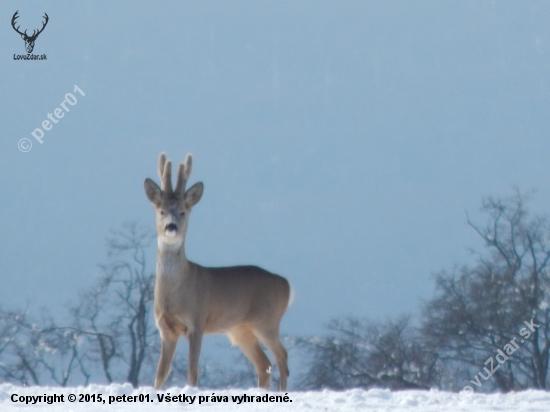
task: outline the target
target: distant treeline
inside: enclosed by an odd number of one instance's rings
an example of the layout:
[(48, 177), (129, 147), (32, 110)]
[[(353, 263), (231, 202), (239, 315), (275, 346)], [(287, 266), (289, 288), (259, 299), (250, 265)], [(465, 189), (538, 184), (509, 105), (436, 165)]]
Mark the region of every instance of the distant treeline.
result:
[[(332, 389), (363, 388), (470, 390), (484, 392), (547, 388), (550, 347), (550, 224), (546, 216), (531, 214), (526, 207), (527, 197), (517, 190), (512, 196), (498, 199), (487, 198), (482, 201), (482, 211), (487, 219), (482, 225), (467, 222), (486, 244), (482, 250), (474, 251), (475, 263), (435, 274), (435, 295), (424, 303), (419, 319), (401, 316), (383, 321), (373, 321), (361, 317), (332, 319), (328, 324), (324, 336), (286, 338), (287, 344), (306, 361), (294, 389)], [(62, 325), (45, 312), (38, 318), (26, 310), (0, 310), (0, 381), (29, 385), (51, 384), (68, 385), (95, 383), (130, 382), (135, 388), (141, 384), (151, 385), (161, 344), (152, 318), (154, 273), (146, 260), (146, 253), (155, 236), (135, 223), (128, 223), (108, 236), (107, 263), (100, 266), (101, 274), (95, 285), (79, 295), (78, 304), (69, 308), (70, 322)], [(251, 365), (241, 357), (235, 367), (202, 366), (199, 383), (203, 387), (250, 387), (256, 385), (256, 375)], [(187, 366), (185, 357), (175, 358), (169, 384), (184, 384)]]

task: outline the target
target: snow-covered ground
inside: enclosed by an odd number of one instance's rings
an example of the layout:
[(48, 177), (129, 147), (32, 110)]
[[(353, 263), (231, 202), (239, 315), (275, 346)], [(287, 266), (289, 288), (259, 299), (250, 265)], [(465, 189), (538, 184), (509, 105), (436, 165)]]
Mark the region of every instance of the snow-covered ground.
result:
[[(468, 411), (474, 412), (495, 411), (535, 412), (550, 411), (550, 393), (542, 391), (529, 391), (517, 393), (488, 395), (463, 393), (457, 394), (435, 391), (408, 391), (392, 392), (388, 390), (362, 390), (356, 389), (343, 392), (328, 391), (310, 392), (288, 392), (286, 398), (284, 393), (262, 391), (257, 389), (212, 391), (200, 390), (188, 387), (156, 391), (150, 387), (143, 387), (135, 390), (129, 385), (114, 384), (109, 386), (95, 385), (71, 388), (45, 387), (21, 387), (8, 384), (0, 384), (0, 411), (4, 412), (37, 410), (45, 412), (84, 411), (171, 411), (183, 408), (187, 411), (335, 411)], [(175, 396), (180, 400), (167, 402), (167, 396)], [(53, 400), (53, 395), (64, 402), (46, 403)], [(75, 395), (76, 401), (70, 403), (68, 395)], [(243, 395), (249, 396), (246, 402)]]

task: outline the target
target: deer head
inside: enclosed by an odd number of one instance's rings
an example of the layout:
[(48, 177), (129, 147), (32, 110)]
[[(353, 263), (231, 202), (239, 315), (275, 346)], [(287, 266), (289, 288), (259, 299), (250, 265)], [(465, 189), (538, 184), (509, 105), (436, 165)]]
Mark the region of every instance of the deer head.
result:
[(192, 159), (191, 153), (187, 155), (184, 163), (179, 163), (177, 174), (177, 181), (175, 189), (172, 189), (171, 174), (171, 162), (167, 160), (165, 154), (162, 152), (159, 158), (158, 171), (161, 182), (161, 188), (152, 180), (147, 178), (144, 183), (145, 192), (149, 200), (154, 206), (156, 213), (156, 221), (158, 240), (163, 244), (181, 245), (184, 240), (188, 222), (188, 217), (192, 207), (202, 198), (203, 186), (202, 182), (198, 182), (186, 191), (186, 184), (191, 173)]
[(15, 28), (16, 20), (18, 17), (18, 11), (16, 11), (13, 16), (11, 21), (13, 29), (18, 33), (19, 33), (25, 42), (25, 47), (28, 53), (32, 53), (34, 46), (36, 40), (39, 34), (43, 31), (47, 24), (49, 19), (48, 14), (44, 13), (45, 20), (41, 29), (39, 30), (34, 30), (32, 35), (30, 36), (27, 35), (27, 29), (25, 32), (21, 32), (19, 29), (20, 26), (16, 27)]

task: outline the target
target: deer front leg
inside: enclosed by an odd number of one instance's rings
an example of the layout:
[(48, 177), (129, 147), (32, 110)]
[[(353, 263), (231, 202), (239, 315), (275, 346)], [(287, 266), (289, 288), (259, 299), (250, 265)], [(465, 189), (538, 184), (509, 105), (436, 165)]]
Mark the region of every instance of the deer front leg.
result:
[(164, 336), (161, 335), (161, 352), (154, 385), (155, 389), (160, 389), (170, 373), (171, 365), (176, 348), (178, 339), (178, 335), (167, 334)]
[(198, 383), (199, 364), (199, 360), (202, 342), (203, 332), (196, 329), (195, 331), (188, 333), (187, 337), (189, 342), (188, 372), (188, 381), (191, 386), (196, 387)]

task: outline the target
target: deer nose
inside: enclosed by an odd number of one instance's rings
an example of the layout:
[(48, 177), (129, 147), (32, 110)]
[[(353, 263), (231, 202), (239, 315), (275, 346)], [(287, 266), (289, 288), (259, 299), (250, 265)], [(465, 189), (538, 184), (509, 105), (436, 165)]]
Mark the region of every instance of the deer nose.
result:
[(169, 223), (171, 224), (166, 225), (165, 230), (168, 231), (175, 231), (173, 232), (177, 231), (177, 225), (173, 223)]

